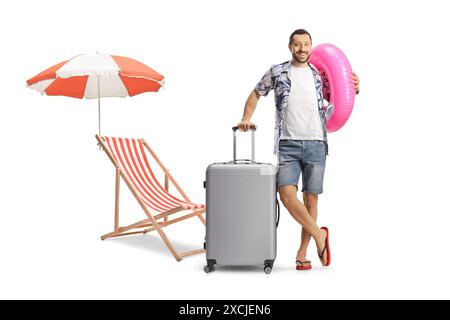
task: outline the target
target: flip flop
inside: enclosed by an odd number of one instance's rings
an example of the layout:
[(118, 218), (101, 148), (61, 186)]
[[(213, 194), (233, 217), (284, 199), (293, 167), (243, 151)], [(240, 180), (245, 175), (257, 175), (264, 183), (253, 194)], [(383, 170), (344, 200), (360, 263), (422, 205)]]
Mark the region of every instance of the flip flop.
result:
[(331, 257), (329, 243), (329, 232), (327, 227), (322, 227), (321, 229), (326, 231), (327, 235), (326, 236), (325, 242), (325, 246), (322, 251), (323, 252), (318, 252), (319, 257), (323, 265), (324, 256), (326, 250), (326, 259), (327, 261), (325, 265), (322, 266), (329, 266), (331, 262)]
[(308, 270), (312, 269), (311, 262), (312, 261), (307, 261), (309, 260), (303, 262), (299, 260), (296, 260), (296, 270)]

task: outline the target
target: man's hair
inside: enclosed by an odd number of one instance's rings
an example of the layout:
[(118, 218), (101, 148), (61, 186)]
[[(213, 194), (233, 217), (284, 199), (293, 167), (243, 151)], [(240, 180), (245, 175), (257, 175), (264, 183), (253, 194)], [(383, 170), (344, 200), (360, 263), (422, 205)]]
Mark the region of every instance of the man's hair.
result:
[(297, 35), (307, 34), (310, 38), (310, 39), (312, 43), (312, 38), (308, 31), (307, 31), (304, 29), (297, 29), (299, 30), (295, 30), (291, 35), (289, 39), (289, 45), (292, 45), (294, 40), (294, 36)]

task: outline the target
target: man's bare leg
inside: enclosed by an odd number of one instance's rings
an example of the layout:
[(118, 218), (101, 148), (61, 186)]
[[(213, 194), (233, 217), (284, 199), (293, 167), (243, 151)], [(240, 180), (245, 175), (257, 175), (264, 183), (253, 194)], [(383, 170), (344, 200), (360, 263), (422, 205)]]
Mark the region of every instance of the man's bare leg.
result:
[[(310, 193), (303, 193), (303, 202), (309, 214), (314, 221), (317, 222), (317, 215), (318, 195)], [(303, 262), (307, 261), (307, 249), (310, 242), (311, 236), (302, 226), (301, 237), (301, 242), (300, 247), (297, 253), (297, 259)]]
[[(316, 242), (317, 249), (321, 252), (325, 245), (326, 231), (319, 228), (314, 220), (309, 213), (305, 205), (298, 200), (297, 195), (297, 187), (293, 185), (285, 186), (279, 188), (280, 198), (284, 205), (291, 215)], [(327, 261), (325, 256), (324, 263)]]

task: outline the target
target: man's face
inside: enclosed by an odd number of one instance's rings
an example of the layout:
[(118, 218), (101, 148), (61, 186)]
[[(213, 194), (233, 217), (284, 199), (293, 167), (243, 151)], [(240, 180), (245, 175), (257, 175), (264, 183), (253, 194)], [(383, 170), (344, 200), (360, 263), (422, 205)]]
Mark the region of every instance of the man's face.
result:
[(307, 62), (311, 54), (311, 50), (312, 46), (311, 40), (308, 34), (303, 34), (301, 35), (294, 35), (293, 42), (289, 47), (290, 50), (292, 54), (293, 59), (300, 63), (304, 63)]

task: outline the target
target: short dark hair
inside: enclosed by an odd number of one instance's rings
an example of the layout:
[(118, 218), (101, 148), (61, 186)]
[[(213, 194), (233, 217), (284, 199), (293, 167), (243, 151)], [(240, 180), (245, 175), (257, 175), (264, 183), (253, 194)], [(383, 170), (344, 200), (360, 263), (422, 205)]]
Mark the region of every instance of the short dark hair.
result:
[(298, 29), (294, 31), (291, 35), (289, 39), (289, 45), (292, 45), (294, 40), (294, 36), (297, 35), (307, 34), (310, 38), (310, 39), (312, 43), (312, 38), (308, 31), (307, 31), (304, 29)]

